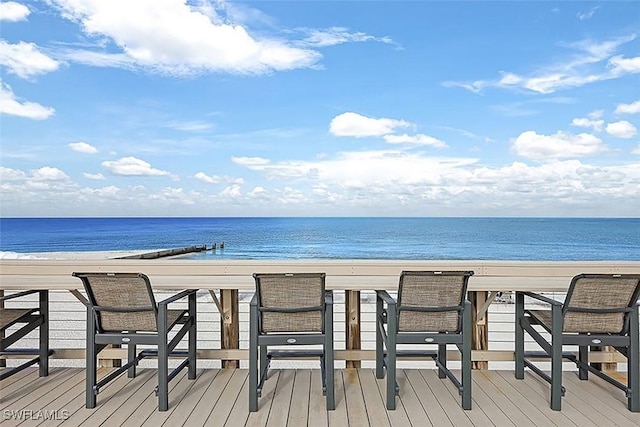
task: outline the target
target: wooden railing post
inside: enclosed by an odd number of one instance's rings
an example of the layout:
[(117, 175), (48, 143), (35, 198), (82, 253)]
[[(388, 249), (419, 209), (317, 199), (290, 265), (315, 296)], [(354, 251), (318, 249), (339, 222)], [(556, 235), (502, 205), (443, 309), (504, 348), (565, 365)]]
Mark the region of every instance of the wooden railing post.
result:
[[(484, 316), (480, 316), (479, 310), (483, 307), (487, 299), (488, 293), (485, 291), (468, 291), (468, 297), (471, 303), (472, 311), (472, 350), (488, 350), (488, 320), (489, 315), (487, 310)], [(472, 368), (485, 370), (488, 369), (488, 362), (484, 361), (472, 362)], [(478, 321), (479, 316), (483, 320)]]
[[(360, 295), (360, 291), (345, 290), (345, 340), (346, 350), (361, 350), (361, 316)], [(360, 360), (346, 360), (346, 368), (360, 368), (361, 364)]]
[[(220, 303), (222, 308), (221, 315), (221, 349), (239, 349), (239, 301), (238, 297), (239, 291), (236, 289), (224, 289), (220, 291)], [(239, 368), (239, 360), (226, 360), (222, 362), (222, 368)]]

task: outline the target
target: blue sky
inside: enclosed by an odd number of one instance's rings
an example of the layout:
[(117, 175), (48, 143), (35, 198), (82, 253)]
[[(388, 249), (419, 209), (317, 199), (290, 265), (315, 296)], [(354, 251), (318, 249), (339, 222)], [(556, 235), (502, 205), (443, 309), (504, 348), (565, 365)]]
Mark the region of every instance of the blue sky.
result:
[(640, 2), (627, 1), (597, 2), (330, 1), (41, 0), (0, 2), (1, 216), (639, 216), (640, 195)]

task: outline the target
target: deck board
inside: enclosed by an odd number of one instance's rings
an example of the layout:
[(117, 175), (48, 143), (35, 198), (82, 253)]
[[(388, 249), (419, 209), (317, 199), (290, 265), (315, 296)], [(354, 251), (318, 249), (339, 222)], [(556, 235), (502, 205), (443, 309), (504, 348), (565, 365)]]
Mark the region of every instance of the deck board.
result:
[[(640, 414), (627, 411), (624, 393), (598, 378), (591, 376), (588, 381), (580, 381), (574, 372), (563, 372), (563, 382), (568, 391), (562, 402), (563, 411), (552, 411), (549, 407), (549, 386), (528, 371), (524, 380), (516, 380), (513, 371), (473, 371), (473, 410), (461, 410), (459, 394), (449, 381), (437, 378), (437, 371), (429, 369), (398, 369), (400, 391), (396, 411), (387, 411), (385, 404), (385, 379), (376, 379), (373, 369), (344, 369), (335, 371), (336, 411), (326, 411), (319, 369), (273, 369), (265, 384), (258, 411), (250, 414), (248, 410), (248, 372), (244, 369), (199, 369), (196, 380), (189, 380), (184, 371), (170, 383), (170, 407), (168, 412), (157, 412), (157, 399), (153, 391), (156, 384), (156, 370), (142, 368), (134, 380), (121, 375), (98, 395), (98, 406), (94, 409), (85, 409), (84, 370), (76, 368), (52, 368), (49, 378), (39, 378), (37, 368), (29, 368), (25, 372), (0, 382), (0, 404), (3, 426), (61, 425), (65, 426), (130, 425), (173, 425), (282, 426), (286, 425), (333, 426), (391, 426), (396, 427), (432, 425), (511, 425), (526, 426), (573, 425), (577, 426), (600, 425), (640, 426)], [(28, 418), (28, 412), (49, 411), (69, 415), (68, 419), (51, 420)], [(21, 418), (6, 418), (9, 414), (23, 414)], [(100, 375), (105, 375), (107, 368), (102, 368)]]
[[(433, 393), (430, 387), (426, 383), (424, 378), (417, 369), (410, 369), (405, 370), (407, 381), (407, 386), (409, 383), (416, 394), (421, 405), (427, 414), (430, 423), (434, 426), (453, 426), (451, 421)], [(401, 398), (407, 392), (408, 388), (405, 384), (400, 383), (400, 394)]]

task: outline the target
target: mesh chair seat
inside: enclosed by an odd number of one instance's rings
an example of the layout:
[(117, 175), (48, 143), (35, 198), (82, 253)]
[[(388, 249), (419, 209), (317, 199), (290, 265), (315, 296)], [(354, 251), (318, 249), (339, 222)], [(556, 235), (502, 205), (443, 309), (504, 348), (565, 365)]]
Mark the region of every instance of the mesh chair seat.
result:
[[(566, 333), (616, 334), (620, 333), (623, 327), (623, 323), (621, 317), (618, 313), (574, 313), (568, 312), (565, 317), (562, 331)], [(551, 310), (527, 310), (527, 312), (536, 319), (536, 321), (548, 331), (552, 331), (552, 314)]]
[(20, 320), (24, 318), (30, 314), (36, 312), (38, 309), (20, 309), (6, 308), (2, 308), (0, 311), (0, 329), (4, 329), (9, 327), (16, 323), (20, 322)]
[[(107, 332), (121, 332), (125, 331), (146, 332), (157, 332), (157, 324), (154, 312), (149, 310), (149, 312), (135, 313), (118, 313), (120, 318), (116, 315), (109, 313), (110, 317), (103, 313), (102, 316), (102, 323), (103, 329)], [(167, 324), (170, 330), (188, 311), (186, 310), (167, 310)], [(152, 320), (148, 319), (149, 314), (153, 315)], [(118, 329), (125, 325), (129, 328)], [(115, 322), (112, 321), (112, 316), (116, 317)]]

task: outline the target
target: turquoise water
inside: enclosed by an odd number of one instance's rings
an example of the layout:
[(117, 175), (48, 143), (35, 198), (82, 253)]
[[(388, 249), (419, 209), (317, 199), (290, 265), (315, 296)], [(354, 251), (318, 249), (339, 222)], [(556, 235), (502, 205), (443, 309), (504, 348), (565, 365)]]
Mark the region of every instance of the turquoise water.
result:
[(84, 251), (145, 250), (180, 247), (225, 242), (225, 249), (194, 255), (193, 259), (420, 259), (537, 260), (640, 260), (640, 218), (613, 219), (593, 218), (28, 218), (0, 218), (0, 251), (22, 253), (68, 251)]

